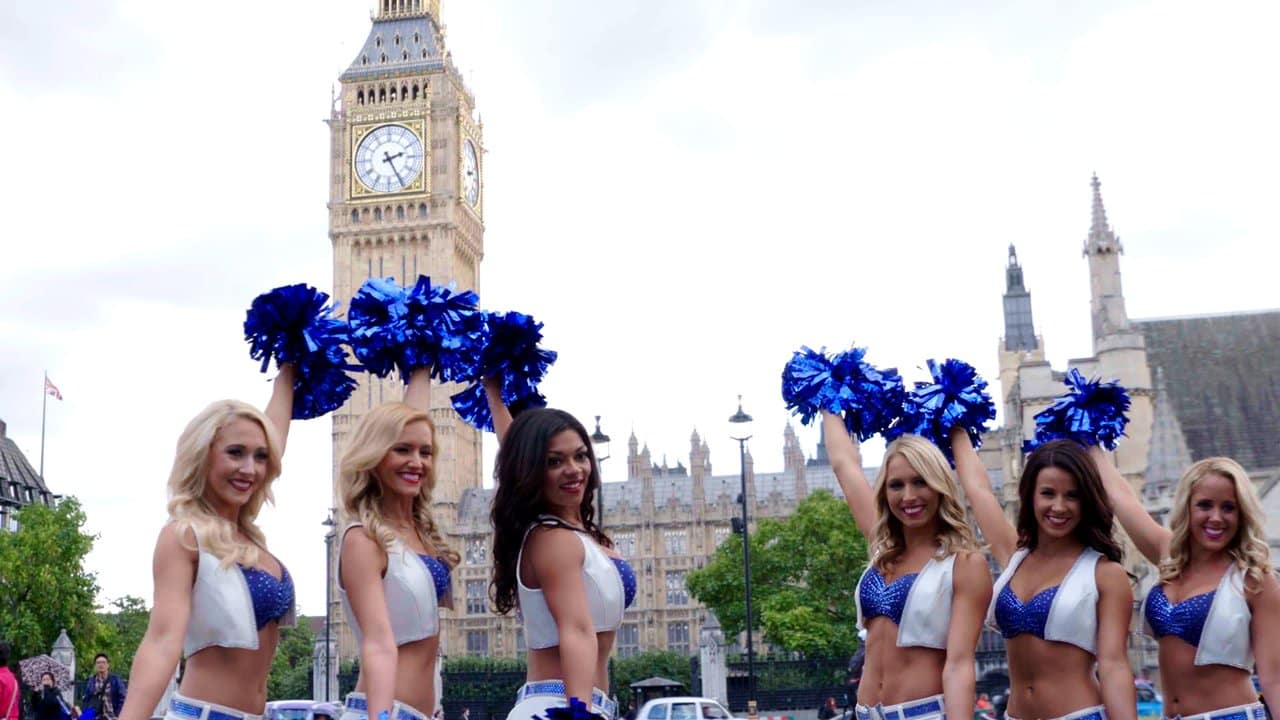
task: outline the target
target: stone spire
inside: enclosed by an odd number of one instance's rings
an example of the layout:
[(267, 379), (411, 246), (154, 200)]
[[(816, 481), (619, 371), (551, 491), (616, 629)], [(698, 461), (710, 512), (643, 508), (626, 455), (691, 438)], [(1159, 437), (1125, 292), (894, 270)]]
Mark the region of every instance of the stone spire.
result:
[(1005, 351), (1030, 351), (1038, 348), (1032, 313), (1031, 296), (1024, 283), (1023, 271), (1018, 260), (1015, 247), (1011, 244), (1009, 248), (1008, 264), (1006, 270), (1006, 291), (1003, 297), (1003, 304), (1005, 327)]
[(1119, 258), (1123, 251), (1119, 238), (1110, 227), (1102, 200), (1099, 180), (1096, 174), (1092, 177), (1092, 214), (1090, 230), (1084, 245), (1083, 255), (1088, 259), (1090, 276), (1092, 325), (1095, 354), (1109, 344), (1107, 340), (1114, 336), (1128, 334), (1132, 331), (1127, 315), (1121, 281)]

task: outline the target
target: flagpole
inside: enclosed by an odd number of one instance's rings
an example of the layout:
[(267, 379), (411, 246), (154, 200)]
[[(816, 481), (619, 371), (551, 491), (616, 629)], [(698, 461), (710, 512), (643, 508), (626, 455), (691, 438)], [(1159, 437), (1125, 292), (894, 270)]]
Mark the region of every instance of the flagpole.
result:
[(45, 446), (45, 425), (47, 409), (48, 388), (47, 369), (44, 373), (44, 384), (42, 387), (42, 413), (41, 436), (40, 467), (40, 476), (43, 481), (44, 452)]

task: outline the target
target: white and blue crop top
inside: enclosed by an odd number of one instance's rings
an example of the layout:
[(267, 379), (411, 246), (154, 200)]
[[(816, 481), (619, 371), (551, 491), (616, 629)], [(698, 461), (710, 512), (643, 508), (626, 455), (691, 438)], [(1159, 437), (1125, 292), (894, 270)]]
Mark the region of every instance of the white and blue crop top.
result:
[(986, 622), (989, 627), (1000, 631), (1005, 638), (1027, 633), (1046, 640), (1071, 643), (1096, 656), (1097, 638), (1097, 608), (1098, 594), (1095, 571), (1101, 553), (1087, 547), (1075, 561), (1059, 585), (1042, 591), (1024, 603), (1012, 590), (1009, 583), (1030, 550), (1023, 548), (1016, 551), (995, 584)]
[[(633, 603), (636, 591), (636, 577), (632, 568), (625, 560), (610, 557), (586, 533), (574, 531), (584, 545), (583, 575), (593, 627), (596, 633), (615, 631), (621, 624), (624, 611)], [(524, 545), (530, 532), (540, 525), (554, 527), (567, 527), (556, 519), (544, 516), (526, 531), (516, 563), (518, 601), (528, 649), (540, 649), (559, 646), (558, 628), (541, 589), (527, 587), (519, 577)]]
[(259, 631), (272, 622), (278, 622), (282, 628), (295, 624), (294, 586), (287, 570), (280, 562), (282, 576), (279, 580), (264, 569), (237, 565), (223, 566), (219, 559), (201, 547), (197, 536), (197, 572), (192, 590), (191, 607), (183, 647), (184, 656), (188, 657), (207, 647), (214, 646), (255, 650), (259, 648)]
[[(415, 553), (396, 538), (387, 551), (387, 567), (383, 580), (383, 592), (394, 641), (398, 646), (435, 636), (439, 631), (439, 604), (450, 589), (451, 575), (448, 565), (437, 558)], [(345, 615), (350, 622), (357, 644), (362, 640), (362, 632), (346, 591), (339, 580), (339, 592)], [(344, 534), (356, 527), (362, 527), (361, 523), (353, 523), (344, 528)]]
[(942, 558), (933, 558), (917, 573), (902, 576), (887, 584), (871, 562), (860, 579), (855, 597), (858, 614), (858, 629), (863, 630), (871, 618), (884, 615), (898, 625), (897, 646), (945, 649), (951, 616), (955, 554)]
[(1142, 605), (1147, 633), (1158, 639), (1171, 634), (1197, 648), (1194, 662), (1196, 666), (1220, 664), (1252, 671), (1254, 664), (1251, 640), (1251, 613), (1243, 591), (1244, 576), (1239, 567), (1232, 565), (1224, 574), (1216, 590), (1187, 598), (1177, 603), (1171, 603), (1165, 594), (1163, 583), (1157, 583), (1151, 589)]

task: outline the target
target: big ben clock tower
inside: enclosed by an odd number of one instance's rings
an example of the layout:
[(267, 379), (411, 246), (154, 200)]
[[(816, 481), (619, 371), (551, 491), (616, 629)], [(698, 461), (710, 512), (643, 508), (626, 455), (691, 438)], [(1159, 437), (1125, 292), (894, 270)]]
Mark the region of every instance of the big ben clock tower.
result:
[[(440, 0), (378, 0), (368, 37), (349, 67), (340, 77), (341, 95), (331, 113), (330, 235), (334, 262), (333, 294), (345, 310), (354, 292), (370, 277), (391, 277), (404, 286), (427, 274), (436, 284), (455, 283), (459, 290), (479, 290), (479, 265), (483, 255), (482, 127), (475, 119), (475, 100), (450, 58), (440, 20)], [(432, 390), (431, 413), (436, 429), (434, 516), (447, 536), (452, 532), (462, 491), (481, 486), (481, 435), (453, 412), (449, 398), (460, 387), (436, 384)], [(337, 465), (354, 425), (372, 406), (402, 398), (403, 383), (395, 374), (384, 379), (362, 374), (359, 387), (346, 404), (333, 414), (334, 507), (341, 507), (336, 491)], [(343, 662), (356, 657), (355, 641), (338, 602), (336, 556), (341, 542), (333, 542), (330, 560), (333, 630)], [(441, 648), (449, 643), (451, 618), (444, 617)], [(338, 517), (339, 532), (349, 519)]]

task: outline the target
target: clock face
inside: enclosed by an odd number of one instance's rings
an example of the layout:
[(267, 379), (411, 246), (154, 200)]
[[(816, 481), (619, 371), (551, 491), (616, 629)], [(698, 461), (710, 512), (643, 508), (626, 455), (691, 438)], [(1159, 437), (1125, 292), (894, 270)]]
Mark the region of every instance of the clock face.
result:
[(357, 149), (355, 160), (355, 171), (360, 182), (370, 191), (382, 193), (398, 192), (409, 186), (422, 172), (424, 161), (423, 147), (420, 138), (406, 126), (391, 124), (378, 127), (367, 134), (361, 141)]
[(478, 158), (474, 143), (469, 139), (464, 142), (462, 156), (461, 178), (463, 195), (466, 201), (470, 206), (475, 207), (478, 203), (480, 191), (480, 182)]

